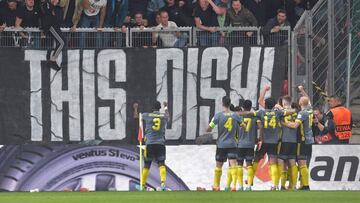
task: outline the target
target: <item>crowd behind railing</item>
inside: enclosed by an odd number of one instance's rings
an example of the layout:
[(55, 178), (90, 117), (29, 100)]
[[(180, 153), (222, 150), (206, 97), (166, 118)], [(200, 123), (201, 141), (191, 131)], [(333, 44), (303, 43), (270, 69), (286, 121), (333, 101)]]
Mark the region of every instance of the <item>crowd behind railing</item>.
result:
[(97, 47), (145, 47), (150, 46), (173, 47), (196, 46), (239, 45), (271, 45), (288, 44), (290, 26), (294, 26), (305, 9), (309, 9), (315, 4), (317, 0), (273, 0), (269, 1), (259, 0), (131, 0), (0, 0), (0, 46), (5, 47), (19, 46), (37, 48), (44, 48), (52, 46), (53, 42), (46, 32), (40, 31), (46, 21), (42, 5), (45, 1), (49, 1), (57, 5), (54, 14), (56, 16), (55, 23), (58, 27), (68, 27), (63, 29), (66, 47), (80, 47), (84, 48)]

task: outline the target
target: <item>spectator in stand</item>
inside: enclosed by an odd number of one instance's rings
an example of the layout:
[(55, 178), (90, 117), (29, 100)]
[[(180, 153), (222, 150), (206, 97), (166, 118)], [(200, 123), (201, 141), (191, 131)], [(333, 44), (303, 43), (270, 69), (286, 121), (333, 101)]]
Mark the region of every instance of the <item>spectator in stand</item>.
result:
[(124, 27), (124, 22), (126, 17), (128, 8), (129, 0), (107, 0), (107, 10), (106, 8), (107, 13), (105, 23), (105, 27), (110, 28), (114, 28), (115, 33), (105, 33), (104, 40), (105, 47), (122, 47), (125, 45), (126, 37), (123, 33), (126, 33), (127, 30), (125, 26)]
[(152, 42), (152, 36), (150, 32), (142, 32), (142, 31), (146, 26), (147, 28), (147, 20), (142, 17), (144, 16), (142, 12), (139, 12), (135, 14), (135, 19), (131, 19), (129, 23), (125, 24), (126, 27), (134, 28), (138, 28), (139, 29), (137, 32), (133, 32), (132, 35), (132, 46), (135, 47), (146, 47), (151, 46)]
[(34, 0), (25, 0), (25, 4), (23, 6), (19, 6), (17, 10), (16, 20), (15, 25), (17, 27), (22, 27), (24, 28), (29, 27), (33, 28), (35, 27), (39, 27), (40, 14), (38, 10), (35, 10), (34, 5)]
[[(254, 15), (247, 9), (243, 7), (240, 1), (241, 0), (233, 0), (232, 3), (232, 8), (229, 9), (227, 13), (228, 18), (229, 22), (228, 24), (234, 27), (242, 27), (253, 26), (257, 27), (257, 21)], [(235, 31), (230, 33), (229, 38), (231, 45), (238, 45), (251, 44), (250, 40), (254, 41), (249, 38), (253, 35), (253, 32), (247, 32)], [(255, 45), (257, 42), (255, 38), (255, 40)]]
[(82, 11), (81, 0), (61, 0), (59, 4), (59, 6), (63, 8), (64, 15), (63, 16), (63, 22), (62, 27), (69, 28), (73, 27), (75, 24), (75, 29), (79, 21)]
[[(35, 10), (34, 5), (34, 0), (25, 0), (25, 5), (21, 6), (18, 7), (15, 25), (18, 28), (26, 28), (30, 27), (32, 28), (39, 27), (40, 14), (38, 10)], [(22, 37), (21, 41), (21, 45), (24, 46), (28, 46), (34, 44), (37, 48), (39, 45), (40, 40), (39, 42), (40, 35), (37, 35), (40, 33), (31, 33), (19, 32), (20, 36)]]
[(215, 28), (219, 26), (217, 18), (217, 14), (221, 14), (221, 9), (217, 6), (216, 6), (212, 0), (199, 0), (197, 5), (195, 9), (195, 23), (197, 28), (201, 30), (198, 33), (198, 45), (203, 46), (217, 46), (219, 41), (219, 34)]
[(61, 30), (60, 29), (62, 22), (63, 14), (62, 16), (62, 11), (60, 7), (58, 7), (59, 1), (60, 0), (45, 0), (41, 5), (41, 29), (45, 31), (50, 37), (51, 41), (55, 41), (56, 45), (54, 50), (51, 52), (50, 56), (47, 61), (47, 67), (53, 69), (57, 71), (61, 69), (61, 68), (62, 67), (57, 64), (57, 60), (62, 51), (63, 48), (65, 44), (64, 39), (64, 37)]
[(7, 5), (3, 8), (0, 11), (0, 26), (1, 24), (4, 28), (7, 27), (14, 27), (15, 25), (17, 11), (17, 1), (15, 0), (7, 0)]
[(287, 20), (286, 11), (281, 9), (279, 9), (277, 13), (277, 16), (269, 20), (263, 28), (262, 32), (263, 32), (265, 44), (268, 45), (282, 45), (287, 43), (288, 37), (288, 36), (283, 34), (281, 29), (287, 26), (290, 26), (290, 24)]
[[(0, 10), (0, 32), (5, 31), (3, 30), (7, 27), (13, 27), (15, 26), (16, 16), (17, 3), (16, 0), (7, 0), (7, 4)], [(14, 40), (9, 40), (13, 38), (12, 37), (13, 33), (7, 32), (5, 32), (0, 35), (2, 35), (0, 43), (1, 46), (14, 46)]]
[(160, 12), (159, 11), (156, 15), (155, 19), (156, 25), (156, 26), (160, 24), (161, 22)]
[(242, 0), (242, 2), (243, 6), (249, 10), (255, 17), (257, 19), (258, 25), (258, 26), (262, 26), (261, 27), (265, 25), (267, 21), (266, 14), (266, 8), (265, 1), (267, 0)]
[(162, 10), (160, 11), (167, 11), (167, 12), (169, 15), (169, 20), (176, 23), (177, 25), (181, 27), (186, 26), (191, 26), (194, 24), (193, 18), (192, 20), (191, 16), (187, 16), (184, 12), (184, 11), (188, 5), (188, 4), (185, 3), (185, 1), (179, 1), (179, 3), (181, 2), (182, 7), (179, 7), (179, 4), (177, 5), (175, 0), (166, 0), (166, 3), (164, 7), (160, 9)]
[[(95, 46), (98, 47), (102, 47), (101, 30), (103, 28), (106, 15), (106, 8), (107, 0), (83, 0), (82, 3), (83, 11), (82, 16), (80, 22), (80, 27), (83, 28), (95, 28), (99, 31), (95, 34)], [(86, 38), (92, 38), (88, 36), (86, 37), (85, 38), (85, 33), (81, 33), (80, 36), (80, 47), (85, 47), (86, 43), (85, 44)], [(93, 34), (94, 33), (90, 33), (86, 35)]]
[[(81, 0), (61, 0), (59, 4), (59, 5), (63, 10), (63, 18), (62, 27), (69, 28), (70, 28), (70, 32), (75, 32), (76, 30), (77, 25), (80, 19), (83, 8), (81, 4)], [(76, 43), (78, 37), (74, 37), (78, 35), (78, 33), (64, 33), (66, 42), (65, 41), (65, 45), (72, 47), (72, 45)]]
[[(218, 6), (221, 10), (221, 14), (218, 15), (217, 20), (218, 18), (218, 23), (220, 28), (224, 28), (224, 27), (228, 26), (227, 23), (228, 19), (227, 18), (227, 4), (222, 2), (218, 4)], [(228, 33), (222, 30), (223, 31), (220, 31), (220, 45), (224, 45), (225, 43), (225, 38), (227, 34)]]
[(193, 16), (194, 12), (194, 5), (192, 0), (179, 0), (177, 4), (180, 9), (182, 12), (187, 18), (191, 18), (190, 21), (192, 23), (186, 25), (190, 26), (194, 26), (195, 25)]
[(135, 16), (135, 14), (140, 13), (142, 13), (144, 17), (145, 16), (147, 12), (147, 8), (148, 6), (149, 0), (129, 0), (129, 8), (128, 15), (131, 16)]
[[(157, 40), (158, 42), (158, 38), (160, 38), (164, 47), (183, 47), (187, 44), (188, 35), (184, 34), (185, 33), (181, 34), (180, 32), (160, 32), (158, 33), (154, 33), (153, 35), (153, 39), (152, 41), (153, 45), (158, 45)], [(161, 30), (168, 28), (178, 28), (178, 27), (175, 22), (171, 21), (169, 21), (169, 16), (167, 11), (161, 11), (160, 14), (161, 22), (157, 27), (156, 25), (156, 29)]]
[(164, 0), (150, 0), (148, 4), (146, 17), (148, 20), (149, 26), (157, 26), (158, 24), (156, 22), (156, 16), (160, 10), (162, 8), (166, 5), (165, 4)]

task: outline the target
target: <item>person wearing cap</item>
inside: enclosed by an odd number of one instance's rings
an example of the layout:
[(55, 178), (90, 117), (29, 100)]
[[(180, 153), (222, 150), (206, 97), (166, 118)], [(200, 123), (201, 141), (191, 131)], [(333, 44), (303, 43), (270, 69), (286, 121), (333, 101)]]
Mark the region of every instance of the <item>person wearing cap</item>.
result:
[(62, 50), (64, 46), (64, 38), (60, 28), (62, 22), (58, 19), (63, 19), (57, 15), (61, 15), (56, 10), (56, 6), (58, 5), (59, 1), (60, 0), (45, 0), (41, 5), (41, 25), (43, 30), (48, 33), (52, 36), (56, 43), (56, 45), (55, 50), (51, 53), (49, 58), (47, 62), (47, 67), (53, 69), (57, 71), (61, 69), (59, 65), (58, 65), (56, 61)]

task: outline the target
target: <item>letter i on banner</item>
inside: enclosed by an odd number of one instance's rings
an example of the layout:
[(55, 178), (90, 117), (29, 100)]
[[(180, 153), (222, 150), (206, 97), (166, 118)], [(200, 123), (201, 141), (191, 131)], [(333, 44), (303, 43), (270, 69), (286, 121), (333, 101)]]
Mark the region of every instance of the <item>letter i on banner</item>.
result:
[(143, 147), (142, 143), (143, 135), (143, 124), (142, 113), (139, 113), (139, 128), (138, 132), (139, 150), (139, 157), (140, 177), (139, 175), (140, 183), (140, 189), (142, 192), (143, 188), (143, 180), (142, 176), (143, 168), (143, 158), (142, 153)]

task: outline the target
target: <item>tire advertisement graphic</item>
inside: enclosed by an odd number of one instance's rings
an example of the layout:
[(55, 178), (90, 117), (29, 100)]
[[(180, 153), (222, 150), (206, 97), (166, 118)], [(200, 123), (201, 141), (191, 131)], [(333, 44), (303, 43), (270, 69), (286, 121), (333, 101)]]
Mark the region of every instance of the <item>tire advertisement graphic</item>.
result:
[[(139, 183), (139, 156), (136, 148), (107, 146), (57, 145), (10, 145), (0, 148), (0, 191), (28, 191), (38, 189), (41, 191), (62, 191), (67, 190), (78, 191), (83, 188), (93, 191), (108, 191), (110, 190), (123, 191), (135, 190), (135, 186)], [(188, 190), (187, 186), (168, 167), (167, 182), (167, 187), (171, 190)], [(153, 163), (147, 183), (148, 187), (155, 188), (159, 186), (159, 172), (157, 164)]]

